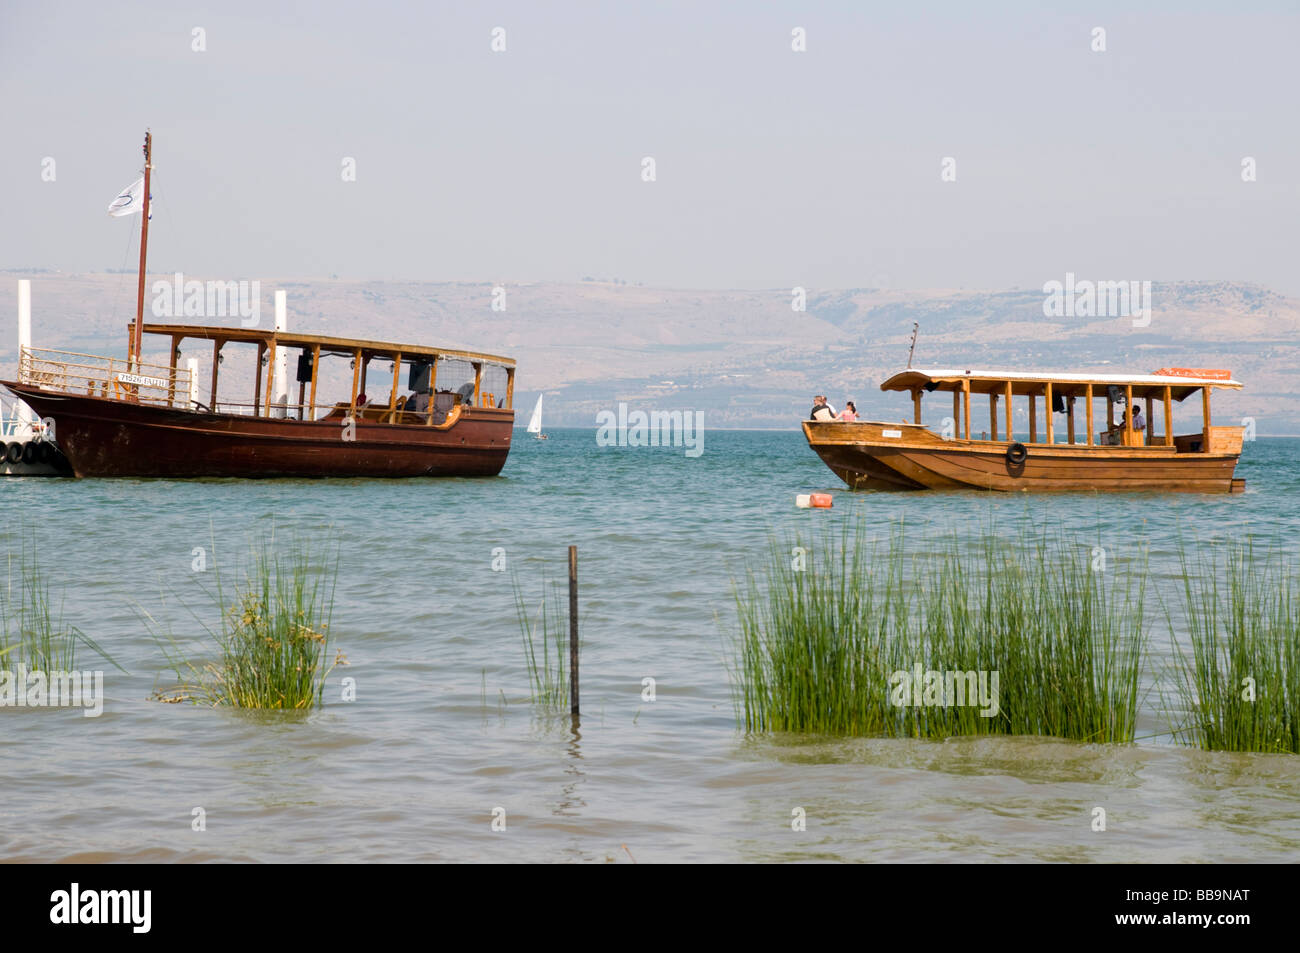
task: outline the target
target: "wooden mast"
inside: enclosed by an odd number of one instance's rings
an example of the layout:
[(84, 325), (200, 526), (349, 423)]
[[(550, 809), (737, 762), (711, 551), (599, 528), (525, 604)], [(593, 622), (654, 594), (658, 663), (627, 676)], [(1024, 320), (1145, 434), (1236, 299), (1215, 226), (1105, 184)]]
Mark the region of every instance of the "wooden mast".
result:
[(150, 211), (151, 144), (151, 134), (147, 129), (143, 149), (145, 159), (144, 172), (142, 218), (140, 248), (137, 312), (129, 354), (137, 368), (141, 361), (143, 316), (145, 292), (148, 230)]

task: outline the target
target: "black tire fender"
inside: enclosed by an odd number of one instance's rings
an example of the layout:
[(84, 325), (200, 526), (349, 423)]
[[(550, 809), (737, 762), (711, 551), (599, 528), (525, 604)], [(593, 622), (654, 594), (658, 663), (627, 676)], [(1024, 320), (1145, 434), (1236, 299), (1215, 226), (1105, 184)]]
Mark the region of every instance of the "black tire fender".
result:
[(1010, 445), (1006, 452), (1006, 461), (1012, 466), (1019, 466), (1024, 464), (1028, 455), (1028, 449), (1021, 443), (1017, 442)]
[(5, 458), (8, 463), (13, 464), (19, 463), (23, 455), (23, 445), (19, 443), (9, 443), (6, 453)]

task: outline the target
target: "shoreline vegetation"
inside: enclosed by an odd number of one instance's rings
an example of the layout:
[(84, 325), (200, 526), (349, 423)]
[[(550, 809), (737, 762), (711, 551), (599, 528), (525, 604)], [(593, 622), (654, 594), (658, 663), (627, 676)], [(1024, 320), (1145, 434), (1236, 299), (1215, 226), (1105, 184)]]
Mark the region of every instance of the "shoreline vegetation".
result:
[(216, 651), (217, 660), (197, 661), (172, 638), (158, 639), (178, 684), (155, 692), (155, 700), (172, 703), (183, 702), (242, 709), (308, 711), (322, 704), (325, 681), (336, 666), (348, 664), (345, 656), (336, 650), (331, 661), (331, 638), (329, 632), (339, 568), (337, 551), (332, 560), (319, 558), (304, 540), (295, 540), (278, 553), (271, 538), (251, 546), (248, 564), (242, 577), (228, 591), (219, 569), (215, 570), (215, 588), (209, 593), (219, 614), (219, 628), (211, 628), (195, 615)]
[(797, 537), (773, 541), (769, 553), (735, 585), (738, 625), (731, 668), (737, 723), (744, 732), (939, 739), (977, 735), (1035, 735), (1098, 743), (1135, 742), (1143, 664), (1155, 662), (1174, 673), (1173, 711), (1184, 719), (1167, 733), (1180, 742), (1213, 751), (1300, 752), (1300, 588), (1280, 558), (1255, 559), (1249, 546), (1232, 547), (1223, 561), (1198, 544), (1204, 557), (1194, 566), (1180, 541), (1183, 626), (1165, 606), (1174, 658), (1151, 660), (1146, 553), (1107, 568), (1099, 548), (1059, 533), (1021, 542), (999, 541), (991, 530), (970, 537), (952, 533), (915, 545), (899, 523), (884, 544), (869, 537), (864, 523), (844, 524), (811, 542)]
[(4, 585), (0, 593), (0, 670), (11, 670), (20, 665), (33, 672), (51, 673), (76, 671), (78, 645), (88, 648), (119, 671), (125, 671), (104, 649), (79, 628), (65, 623), (61, 601), (56, 608), (51, 598), (49, 580), (42, 568), (34, 546), (23, 543), (19, 553), (7, 553)]
[(569, 712), (568, 627), (562, 608), (566, 599), (558, 584), (550, 584), (544, 579), (536, 616), (532, 616), (520, 582), (515, 575), (512, 582), (524, 660), (530, 684), (530, 702), (548, 713)]
[(1175, 690), (1190, 720), (1175, 733), (1202, 750), (1300, 754), (1300, 581), (1275, 548), (1258, 555), (1250, 541), (1229, 544), (1222, 553), (1198, 552), (1194, 561), (1182, 552), (1182, 582), (1189, 646), (1175, 655)]

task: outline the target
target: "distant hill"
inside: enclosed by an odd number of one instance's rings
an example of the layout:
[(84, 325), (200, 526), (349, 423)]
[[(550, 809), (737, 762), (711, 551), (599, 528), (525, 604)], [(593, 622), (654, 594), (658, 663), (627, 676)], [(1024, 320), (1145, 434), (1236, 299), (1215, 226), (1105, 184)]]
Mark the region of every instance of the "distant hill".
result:
[[(606, 282), (506, 284), (505, 311), (492, 311), (492, 286), (480, 283), (261, 280), (262, 323), (272, 323), (274, 289), (287, 289), (292, 329), (434, 344), (505, 354), (518, 358), (517, 405), (526, 412), (538, 391), (546, 391), (548, 426), (594, 426), (596, 412), (624, 401), (648, 409), (703, 409), (707, 427), (790, 428), (806, 412), (813, 392), (826, 392), (837, 406), (850, 397), (866, 415), (897, 417), (906, 412), (906, 398), (879, 392), (879, 381), (905, 365), (913, 322), (921, 325), (914, 362), (918, 367), (1030, 368), (1145, 372), (1162, 366), (1227, 367), (1246, 385), (1245, 391), (1216, 398), (1216, 414), (1255, 416), (1260, 435), (1300, 432), (1300, 302), (1257, 286), (1227, 282), (1155, 283), (1151, 325), (1137, 328), (1130, 318), (1045, 318), (1041, 290), (808, 290), (806, 311), (791, 310), (791, 290), (729, 291), (654, 288)], [(135, 276), (123, 274), (33, 274), (34, 333), (36, 346), (104, 353), (124, 353), (126, 326), (135, 313)], [(25, 275), (8, 271), (10, 289), (0, 294), (0, 367), (10, 375), (16, 362), (16, 279)], [(226, 360), (231, 387), (240, 386), (242, 372)], [(190, 323), (237, 323), (236, 319), (179, 318)]]

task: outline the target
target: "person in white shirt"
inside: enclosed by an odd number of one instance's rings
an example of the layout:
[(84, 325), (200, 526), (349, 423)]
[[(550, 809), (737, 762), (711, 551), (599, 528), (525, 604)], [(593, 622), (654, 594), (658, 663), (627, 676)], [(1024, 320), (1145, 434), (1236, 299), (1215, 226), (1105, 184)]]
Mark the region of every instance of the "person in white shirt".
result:
[(831, 421), (837, 418), (836, 410), (828, 404), (824, 395), (816, 395), (814, 399), (814, 404), (810, 414), (809, 419), (815, 421)]

